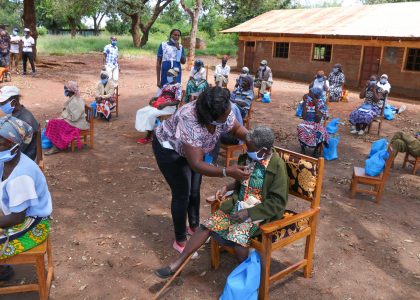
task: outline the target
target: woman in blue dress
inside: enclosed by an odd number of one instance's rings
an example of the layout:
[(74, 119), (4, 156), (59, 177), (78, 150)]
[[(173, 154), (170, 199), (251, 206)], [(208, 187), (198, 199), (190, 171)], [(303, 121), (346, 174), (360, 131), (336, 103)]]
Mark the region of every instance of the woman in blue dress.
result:
[(167, 82), (166, 76), (168, 70), (176, 67), (180, 70), (175, 82), (181, 83), (181, 64), (185, 64), (186, 58), (184, 53), (184, 49), (180, 43), (181, 31), (177, 29), (171, 29), (169, 40), (165, 42), (162, 42), (158, 50), (157, 57), (156, 71), (157, 73), (157, 86), (160, 90)]

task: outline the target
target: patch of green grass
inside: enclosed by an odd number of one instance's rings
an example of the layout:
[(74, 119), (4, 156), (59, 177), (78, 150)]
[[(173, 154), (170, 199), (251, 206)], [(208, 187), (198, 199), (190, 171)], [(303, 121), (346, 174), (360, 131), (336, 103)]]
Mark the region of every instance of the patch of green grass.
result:
[[(88, 37), (78, 36), (72, 39), (70, 35), (57, 36), (51, 35), (47, 35), (39, 36), (37, 43), (37, 49), (40, 54), (49, 55), (65, 55), (80, 54), (92, 52), (102, 52), (105, 45), (109, 44), (109, 34), (103, 34), (99, 36)], [(142, 48), (134, 48), (131, 36), (127, 35), (123, 36), (118, 36), (118, 45), (121, 57), (125, 55), (133, 56), (140, 55), (155, 55), (161, 42), (167, 39), (166, 35), (160, 32), (157, 32), (150, 35), (148, 43)], [(209, 39), (202, 35), (208, 47), (203, 50), (197, 50), (197, 55), (210, 55), (221, 56), (225, 54), (232, 56), (236, 56), (237, 46), (237, 35), (224, 35), (220, 34), (213, 39)]]

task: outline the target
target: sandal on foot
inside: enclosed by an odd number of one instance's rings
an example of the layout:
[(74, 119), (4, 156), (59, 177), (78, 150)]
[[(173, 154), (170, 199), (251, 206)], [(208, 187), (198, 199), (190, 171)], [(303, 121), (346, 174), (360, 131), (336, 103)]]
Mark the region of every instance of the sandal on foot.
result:
[(155, 275), (160, 278), (165, 279), (169, 278), (175, 274), (175, 271), (171, 270), (172, 269), (169, 266), (155, 270)]
[(52, 155), (60, 152), (60, 150), (54, 147), (44, 153), (46, 156)]

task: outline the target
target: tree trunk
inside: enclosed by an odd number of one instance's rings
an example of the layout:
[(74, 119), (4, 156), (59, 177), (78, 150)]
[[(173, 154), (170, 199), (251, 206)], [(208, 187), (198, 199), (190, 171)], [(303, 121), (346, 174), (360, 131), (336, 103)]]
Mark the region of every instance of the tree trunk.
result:
[(36, 28), (36, 19), (35, 4), (35, 0), (24, 0), (23, 11), (23, 15), (22, 17), (24, 25), (25, 28), (29, 28), (31, 31), (31, 35), (34, 39), (35, 40), (35, 44), (33, 48), (33, 53), (35, 61), (37, 57), (37, 51), (36, 47), (38, 35)]
[(75, 38), (75, 37), (77, 33), (77, 23), (75, 19), (71, 18), (68, 19), (71, 32), (71, 38)]
[(92, 17), (94, 22), (93, 26), (94, 24), (93, 32), (95, 36), (96, 36), (100, 35), (98, 34), (98, 30), (99, 24), (97, 22), (98, 18), (95, 13)]
[(191, 9), (186, 5), (185, 0), (181, 0), (180, 3), (183, 8), (190, 17), (191, 21), (190, 42), (188, 54), (187, 61), (186, 69), (190, 71), (194, 63), (195, 57), (196, 37), (198, 29), (198, 24), (200, 13), (201, 10), (203, 5), (203, 1), (201, 0), (195, 0), (194, 10)]
[(136, 13), (131, 15), (130, 14), (131, 22), (131, 33), (134, 47), (138, 47), (137, 48), (141, 47), (141, 37), (139, 25), (140, 23), (140, 18), (138, 14)]
[(140, 46), (141, 48), (145, 46), (147, 44), (149, 36), (149, 30), (151, 29), (148, 30), (144, 32), (142, 32), (143, 34), (141, 38)]
[(192, 27), (190, 33), (190, 42), (187, 60), (187, 67), (186, 65), (187, 70), (191, 70), (192, 67), (194, 63), (195, 58), (196, 38), (198, 27), (198, 15), (195, 15), (192, 19)]

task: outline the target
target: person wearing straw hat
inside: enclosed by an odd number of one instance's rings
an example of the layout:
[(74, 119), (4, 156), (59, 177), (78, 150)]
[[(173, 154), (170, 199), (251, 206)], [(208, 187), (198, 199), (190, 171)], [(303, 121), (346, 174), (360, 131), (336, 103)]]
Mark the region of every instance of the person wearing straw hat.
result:
[[(2, 228), (0, 235), (0, 260), (8, 258), (31, 249), (44, 242), (48, 236), (50, 228), (49, 216), (52, 214), (52, 201), (45, 176), (36, 163), (21, 152), (22, 145), (27, 144), (32, 140), (33, 130), (27, 123), (12, 116), (8, 116), (0, 118), (0, 167), (2, 174), (0, 185), (0, 193), (3, 195), (0, 197), (1, 207), (3, 214), (0, 218), (0, 228)], [(13, 269), (9, 266), (0, 266), (0, 280), (8, 280), (13, 274)]]
[[(35, 134), (38, 130), (40, 125), (31, 112), (24, 106), (20, 102), (21, 95), (19, 89), (15, 86), (5, 86), (0, 89), (0, 109), (3, 113), (7, 115), (11, 115), (25, 122), (31, 126)], [(34, 135), (30, 143), (22, 145), (20, 149), (22, 153), (23, 153), (33, 160), (37, 159), (36, 158), (37, 150), (37, 143), (35, 135)]]
[(266, 61), (265, 59), (260, 62), (260, 66), (257, 72), (255, 81), (254, 86), (260, 89), (260, 94), (263, 95), (267, 92), (268, 89), (272, 87), (273, 82), (272, 73), (271, 69), (267, 66), (267, 59)]
[(152, 132), (155, 126), (156, 121), (159, 116), (168, 115), (172, 115), (176, 110), (178, 104), (180, 103), (182, 95), (182, 85), (176, 81), (180, 70), (177, 68), (172, 68), (167, 71), (166, 82), (160, 90), (158, 96), (151, 99), (149, 105), (137, 111), (135, 125), (136, 130), (140, 132), (147, 132), (146, 136), (137, 140), (137, 143), (144, 144), (151, 142), (152, 138)]
[(109, 80), (108, 72), (104, 71), (101, 71), (100, 76), (100, 80), (97, 85), (95, 97), (96, 105), (96, 114), (108, 121), (112, 120), (111, 119), (111, 112), (116, 106), (116, 99), (114, 95), (115, 87), (113, 80)]

